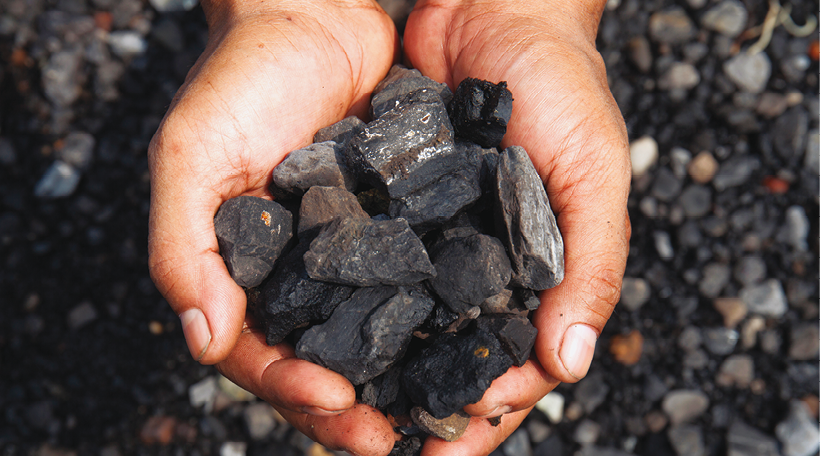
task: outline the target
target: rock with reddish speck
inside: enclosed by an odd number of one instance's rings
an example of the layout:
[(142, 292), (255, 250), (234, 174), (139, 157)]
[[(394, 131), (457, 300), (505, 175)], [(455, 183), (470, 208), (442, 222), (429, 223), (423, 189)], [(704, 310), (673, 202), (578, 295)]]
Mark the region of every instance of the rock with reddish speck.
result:
[(482, 316), (477, 319), (477, 325), (480, 330), (495, 335), (501, 344), (502, 349), (512, 358), (516, 366), (521, 367), (526, 362), (535, 343), (538, 330), (532, 324), (529, 319), (521, 315), (492, 315), (490, 316)]

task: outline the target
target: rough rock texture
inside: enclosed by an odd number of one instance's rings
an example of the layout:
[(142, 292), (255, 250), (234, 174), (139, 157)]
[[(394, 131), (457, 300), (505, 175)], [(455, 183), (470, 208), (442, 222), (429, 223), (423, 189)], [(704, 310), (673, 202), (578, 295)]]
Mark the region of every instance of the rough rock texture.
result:
[(310, 278), (305, 267), (303, 256), (309, 249), (309, 243), (303, 242), (296, 247), (279, 261), (276, 268), (270, 276), (259, 288), (259, 293), (256, 299), (256, 311), (265, 324), (267, 345), (280, 344), (290, 332), (315, 320), (326, 320), (340, 303), (348, 299), (355, 289), (349, 287), (315, 280)]
[(276, 261), (291, 239), (293, 228), (292, 215), (278, 203), (261, 198), (248, 196), (241, 196), (229, 200), (222, 204), (214, 219), (214, 226), (221, 254), (233, 279), (241, 286), (248, 288), (258, 286), (271, 271)]
[(336, 187), (324, 187), (316, 186), (310, 188), (305, 194), (302, 199), (299, 214), (299, 219), (297, 232), (300, 240), (311, 239), (320, 232), (321, 228), (334, 221), (350, 217), (351, 218), (370, 219), (369, 215), (361, 207), (355, 195), (343, 189)]
[(328, 225), (311, 243), (310, 250), (306, 253), (304, 259), (309, 274), (313, 279), (356, 286), (397, 285), (409, 285), (435, 276), (436, 272), (421, 241), (411, 229), (404, 219), (378, 221), (348, 218)]
[(406, 440), (397, 441), (388, 456), (417, 456), (421, 453), (422, 441), (417, 437), (412, 437)]
[(306, 147), (292, 151), (273, 171), (273, 183), (280, 189), (300, 195), (312, 186), (330, 186), (344, 188), (350, 191), (355, 190), (357, 183), (355, 178), (348, 170), (344, 162), (340, 147), (332, 141), (312, 144)]
[(430, 252), (431, 261), (436, 268), (437, 276), (429, 280), (429, 284), (439, 297), (456, 313), (465, 313), (473, 307), (481, 305), (486, 299), (503, 291), (509, 282), (512, 272), (508, 256), (501, 241), (493, 237), (481, 234), (477, 234), (468, 237), (445, 240), (434, 245)]
[(563, 240), (559, 231), (542, 182), (525, 150), (521, 147), (511, 146), (502, 153), (498, 165), (496, 179), (497, 184), (496, 221), (503, 224), (499, 229), (510, 256), (514, 273), (512, 283), (518, 286), (535, 290), (542, 290), (556, 286), (563, 280), (564, 270)]
[(339, 145), (340, 148), (344, 148), (352, 137), (361, 131), (366, 124), (356, 116), (349, 116), (333, 124), (323, 128), (317, 131), (313, 138), (313, 143), (320, 143), (328, 141), (332, 141)]
[(409, 361), (404, 370), (402, 382), (406, 392), (415, 403), (421, 406), (437, 419), (445, 418), (459, 411), (466, 405), (479, 401), (493, 380), (503, 374), (514, 362), (503, 350), (499, 342), (493, 335), (481, 331), (468, 335), (445, 334), (441, 336), (429, 347), (424, 350), (416, 357)]
[(301, 338), (296, 348), (297, 357), (317, 363), (343, 375), (355, 385), (362, 384), (383, 373), (400, 358), (410, 341), (414, 330), (423, 323), (433, 309), (434, 301), (419, 288), (374, 287), (357, 289), (349, 300), (339, 305), (327, 321), (308, 330)]
[(376, 408), (383, 410), (397, 399), (401, 390), (401, 384), (400, 380), (402, 370), (400, 366), (394, 365), (384, 373), (374, 378), (363, 385), (361, 397), (361, 402)]
[(470, 421), (470, 415), (460, 411), (442, 419), (438, 419), (433, 416), (420, 407), (414, 407), (410, 412), (413, 422), (419, 426), (423, 431), (449, 442), (453, 442), (462, 436)]
[(512, 358), (515, 365), (519, 367), (523, 366), (527, 360), (534, 345), (538, 331), (532, 324), (529, 319), (521, 315), (495, 315), (491, 316), (482, 316), (477, 319), (477, 324), (480, 331), (494, 334), (501, 344), (502, 349)]
[(391, 198), (403, 197), (437, 180), (441, 175), (458, 168), (462, 164), (454, 146), (452, 129), (444, 104), (438, 94), (430, 89), (422, 89), (413, 92), (402, 98), (396, 107), (369, 123), (364, 130), (352, 138), (345, 153), (349, 168), (354, 170), (359, 179), (368, 182), (372, 185), (387, 190)]
[(375, 87), (371, 102), (370, 114), (373, 119), (377, 118), (398, 105), (403, 97), (414, 91), (425, 88), (434, 90), (441, 98), (446, 106), (454, 96), (446, 84), (439, 83), (428, 77), (424, 76), (416, 69), (408, 69), (399, 65), (394, 65), (383, 80)]
[(507, 88), (506, 81), (496, 84), (473, 78), (465, 78), (457, 87), (453, 100), (449, 106), (450, 115), (457, 136), (474, 142), (484, 147), (495, 147), (499, 145), (506, 131), (507, 124), (512, 114), (512, 94)]

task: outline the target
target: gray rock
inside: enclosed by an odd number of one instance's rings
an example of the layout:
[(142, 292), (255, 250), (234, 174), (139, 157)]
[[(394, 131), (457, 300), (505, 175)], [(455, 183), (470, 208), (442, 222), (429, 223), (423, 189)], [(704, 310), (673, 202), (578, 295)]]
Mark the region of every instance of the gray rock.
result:
[(149, 2), (153, 8), (160, 12), (185, 11), (191, 10), (198, 4), (198, 0), (149, 0)]
[(218, 391), (218, 384), (216, 376), (209, 376), (188, 387), (188, 394), (190, 405), (196, 408), (203, 407), (206, 412), (210, 412), (213, 406), (213, 403)]
[(81, 179), (81, 175), (80, 171), (68, 164), (60, 160), (55, 160), (46, 171), (34, 188), (34, 195), (39, 198), (46, 199), (52, 199), (63, 198), (72, 195), (76, 189)]
[(422, 89), (430, 89), (437, 93), (445, 105), (452, 101), (453, 95), (447, 84), (439, 83), (428, 77), (424, 76), (417, 69), (408, 69), (400, 65), (394, 65), (383, 80), (375, 87), (372, 95), (370, 113), (372, 118), (377, 118), (398, 106), (401, 102), (402, 98), (415, 91)]
[(96, 310), (92, 303), (85, 301), (74, 307), (67, 315), (67, 323), (70, 330), (77, 330), (97, 319), (98, 315)]
[(783, 456), (810, 456), (816, 453), (820, 447), (820, 431), (818, 431), (817, 420), (810, 415), (808, 410), (802, 402), (798, 401), (793, 401), (790, 403), (789, 414), (785, 420), (781, 422), (776, 426), (775, 431), (777, 437), (783, 445)]
[(692, 351), (700, 347), (703, 341), (703, 336), (702, 332), (698, 327), (692, 326), (686, 326), (678, 337), (677, 343), (679, 347), (686, 351)]
[(685, 45), (683, 49), (683, 54), (686, 62), (694, 64), (700, 61), (709, 54), (709, 46), (704, 43), (696, 42), (692, 42)]
[(702, 350), (697, 349), (685, 353), (682, 362), (684, 367), (696, 370), (705, 368), (708, 364), (709, 360), (708, 354)]
[(590, 419), (585, 419), (578, 424), (573, 434), (573, 440), (577, 443), (584, 445), (594, 444), (599, 438), (601, 431), (601, 426)]
[(706, 451), (703, 439), (703, 432), (701, 426), (691, 425), (672, 426), (667, 432), (667, 436), (676, 454), (680, 456), (706, 456)]
[(148, 47), (147, 41), (139, 32), (132, 30), (119, 30), (109, 33), (109, 44), (113, 53), (126, 60), (146, 52)]
[(307, 190), (302, 199), (299, 213), (298, 234), (301, 241), (310, 239), (317, 235), (323, 227), (334, 221), (348, 218), (369, 219), (370, 217), (362, 208), (355, 195), (341, 188), (333, 187), (314, 186)]
[(759, 93), (764, 90), (771, 75), (771, 62), (765, 52), (761, 52), (751, 55), (745, 52), (741, 52), (736, 55), (724, 63), (723, 69), (727, 77), (743, 91), (754, 93)]
[(812, 173), (820, 173), (820, 131), (814, 129), (809, 132), (806, 144), (805, 154), (803, 162), (804, 166)]
[(240, 196), (229, 200), (222, 204), (214, 219), (214, 227), (221, 254), (234, 281), (241, 286), (248, 288), (256, 287), (264, 280), (273, 268), (274, 264), (290, 242), (293, 234), (293, 215), (278, 203), (258, 197)]
[(721, 263), (710, 263), (704, 267), (703, 273), (703, 277), (699, 284), (699, 292), (708, 298), (715, 298), (719, 296), (728, 283), (730, 278), (731, 272), (729, 266)]
[(662, 90), (688, 90), (697, 86), (700, 82), (700, 73), (692, 64), (684, 62), (675, 62), (664, 72), (658, 80), (658, 88)]
[(269, 404), (262, 402), (255, 402), (245, 407), (243, 411), (243, 420), (246, 428), (252, 440), (259, 441), (265, 440), (268, 436), (275, 428), (277, 423), (275, 417), (275, 410)]
[(93, 151), (96, 144), (96, 139), (91, 134), (83, 132), (72, 132), (64, 140), (63, 147), (59, 149), (56, 153), (58, 159), (72, 166), (78, 170), (83, 171), (87, 170), (93, 159)]
[(661, 167), (656, 171), (653, 185), (651, 191), (652, 195), (659, 200), (665, 202), (671, 202), (677, 197), (680, 192), (682, 187), (682, 182), (673, 173), (668, 167)]
[(795, 325), (790, 332), (789, 358), (795, 360), (813, 360), (817, 359), (819, 350), (818, 345), (818, 341), (820, 337), (817, 324), (801, 322)]
[(747, 286), (740, 290), (739, 296), (747, 306), (751, 313), (769, 317), (779, 318), (783, 316), (788, 309), (788, 305), (784, 291), (781, 282), (776, 279), (770, 279), (758, 285)]
[(319, 143), (328, 141), (332, 141), (339, 145), (341, 149), (345, 148), (350, 139), (364, 129), (365, 123), (355, 116), (349, 116), (333, 124), (321, 129), (313, 136), (313, 143)]
[(766, 92), (760, 95), (756, 110), (757, 113), (767, 118), (774, 118), (779, 116), (786, 111), (789, 106), (788, 100), (786, 96), (782, 94), (770, 92)]
[(498, 231), (509, 253), (514, 273), (512, 281), (514, 285), (535, 290), (541, 290), (557, 286), (564, 278), (564, 261), (563, 242), (542, 181), (525, 150), (521, 147), (511, 146), (502, 153), (498, 164), (496, 185), (497, 193), (496, 207), (495, 211), (498, 223), (503, 220), (503, 224)]
[(453, 442), (462, 436), (470, 421), (470, 415), (460, 411), (445, 418), (437, 419), (420, 407), (413, 407), (410, 412), (411, 419), (425, 432), (449, 442)]
[(650, 17), (649, 22), (649, 33), (653, 40), (667, 44), (679, 44), (684, 43), (692, 39), (696, 32), (696, 28), (683, 8), (678, 7), (674, 7), (666, 10), (653, 13)]
[(577, 383), (574, 389), (574, 399), (580, 404), (587, 415), (591, 414), (606, 398), (611, 387), (605, 381), (601, 372), (596, 371), (589, 374), (583, 379)]
[(292, 151), (273, 171), (272, 175), (274, 184), (279, 188), (288, 192), (300, 195), (313, 186), (338, 187), (351, 192), (355, 190), (357, 183), (355, 178), (344, 163), (344, 157), (335, 142), (329, 141), (309, 145), (304, 148)]
[(726, 439), (728, 444), (727, 456), (780, 456), (777, 442), (771, 437), (739, 420), (735, 420), (729, 428)]
[(649, 299), (651, 290), (647, 281), (641, 278), (633, 278), (625, 277), (622, 284), (620, 302), (628, 311), (635, 311), (642, 307)]
[(682, 247), (695, 248), (701, 245), (703, 237), (698, 224), (691, 220), (686, 222), (678, 229), (677, 238)]
[(788, 208), (785, 215), (785, 223), (781, 228), (777, 235), (777, 240), (791, 246), (798, 251), (808, 251), (808, 244), (807, 239), (810, 228), (810, 224), (804, 208), (801, 206), (796, 205)]
[(804, 153), (809, 126), (809, 117), (807, 112), (799, 105), (790, 109), (776, 120), (773, 129), (773, 140), (774, 148), (782, 158), (788, 161), (798, 158)]
[(650, 43), (642, 34), (631, 39), (628, 45), (629, 58), (636, 67), (643, 73), (647, 73), (652, 69), (653, 58)]
[(716, 190), (720, 192), (728, 188), (738, 186), (747, 182), (751, 176), (760, 166), (760, 162), (757, 157), (747, 156), (742, 156), (729, 159), (721, 164), (719, 169), (712, 182)]
[(771, 355), (775, 355), (779, 354), (783, 341), (780, 331), (776, 329), (765, 329), (760, 334), (760, 346), (764, 353)]
[(700, 22), (703, 27), (730, 37), (735, 37), (741, 33), (746, 27), (748, 18), (748, 12), (745, 7), (740, 1), (734, 0), (723, 0), (717, 5), (706, 12), (701, 18)]
[(17, 158), (17, 154), (11, 141), (5, 138), (0, 137), (0, 165), (5, 165), (7, 166), (12, 165), (16, 162)]
[(506, 456), (533, 456), (533, 451), (530, 442), (530, 436), (526, 429), (522, 428), (519, 428), (503, 442), (501, 448)]
[(674, 251), (669, 233), (665, 231), (654, 231), (653, 236), (655, 248), (659, 256), (663, 260), (668, 261), (673, 259), (675, 254)]
[(804, 80), (806, 72), (811, 66), (811, 61), (808, 56), (801, 52), (801, 53), (788, 56), (780, 60), (780, 68), (787, 81), (793, 83), (798, 83)]
[(765, 262), (760, 256), (743, 256), (736, 264), (734, 270), (734, 278), (745, 286), (749, 286), (757, 283), (764, 279), (765, 279), (767, 270)]
[(349, 300), (339, 305), (325, 323), (311, 327), (301, 338), (296, 348), (297, 356), (328, 368), (344, 376), (355, 385), (360, 385), (387, 371), (405, 351), (412, 338), (412, 332), (425, 321), (433, 309), (434, 301), (419, 288), (374, 287), (357, 289)]
[(709, 213), (712, 209), (712, 192), (708, 187), (697, 184), (691, 184), (683, 191), (678, 199), (687, 217), (701, 217)]
[(78, 99), (82, 91), (82, 86), (85, 76), (82, 70), (83, 57), (81, 52), (77, 50), (64, 50), (51, 55), (41, 74), (44, 92), (46, 96), (55, 106), (63, 108), (71, 105)]
[(151, 29), (150, 35), (153, 40), (159, 43), (171, 52), (180, 53), (185, 49), (185, 36), (178, 22), (174, 19), (168, 16), (164, 16), (155, 22)]
[(709, 398), (705, 393), (699, 390), (684, 390), (674, 390), (667, 393), (662, 402), (662, 408), (664, 412), (669, 418), (672, 425), (684, 424), (693, 421), (699, 417), (708, 409), (709, 403)]
[(721, 327), (715, 327), (711, 328), (705, 328), (703, 331), (703, 344), (710, 353), (721, 356), (732, 353), (740, 337), (738, 332), (732, 329)]
[(454, 137), (445, 106), (438, 94), (430, 89), (421, 89), (402, 98), (398, 106), (369, 123), (363, 130), (351, 139), (345, 152), (345, 159), (348, 166), (360, 180), (387, 191), (391, 198), (398, 198), (408, 195), (437, 180), (443, 175), (460, 167), (463, 163), (455, 148)]
[(471, 308), (482, 304), (486, 299), (503, 291), (509, 282), (512, 272), (509, 259), (502, 243), (496, 238), (481, 234), (445, 240), (435, 244), (430, 250), (429, 255), (438, 275), (428, 281), (434, 291), (453, 312), (461, 314), (468, 312)]
[(754, 377), (754, 363), (752, 357), (746, 354), (739, 354), (727, 357), (720, 366), (716, 381), (718, 385), (727, 387), (734, 386), (741, 388), (747, 388), (750, 384)]
[(328, 225), (311, 243), (310, 249), (304, 256), (305, 266), (312, 279), (356, 286), (395, 285), (408, 285), (437, 276), (436, 272), (420, 239), (410, 228), (405, 219), (378, 221), (347, 218)]

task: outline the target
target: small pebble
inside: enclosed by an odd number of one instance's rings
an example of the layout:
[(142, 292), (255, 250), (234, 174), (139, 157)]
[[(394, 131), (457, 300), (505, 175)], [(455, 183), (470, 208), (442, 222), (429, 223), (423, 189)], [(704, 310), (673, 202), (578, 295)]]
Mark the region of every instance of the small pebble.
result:
[(506, 456), (532, 456), (533, 452), (530, 443), (530, 439), (527, 430), (523, 428), (519, 428), (503, 442), (501, 446), (503, 451)]
[(751, 55), (745, 52), (740, 52), (724, 63), (723, 70), (730, 80), (737, 85), (739, 89), (745, 91), (753, 93), (761, 93), (765, 88), (771, 74), (771, 62), (765, 52), (761, 52)]
[(540, 411), (545, 414), (551, 423), (556, 424), (562, 421), (563, 416), (565, 400), (564, 396), (558, 392), (553, 391), (549, 393), (536, 403), (535, 407)]
[(218, 385), (216, 377), (212, 376), (209, 376), (190, 386), (188, 390), (189, 400), (192, 407), (204, 407), (206, 412), (210, 410), (213, 405), (213, 402), (218, 390)]
[(604, 380), (602, 373), (597, 371), (587, 375), (587, 376), (576, 384), (574, 391), (574, 400), (583, 406), (583, 411), (588, 415), (592, 413), (598, 406), (604, 402), (610, 390), (609, 386)]
[(745, 304), (741, 299), (734, 297), (728, 297), (724, 298), (718, 298), (713, 301), (713, 304), (715, 308), (723, 317), (725, 327), (728, 328), (733, 329), (746, 317), (748, 310)]
[(681, 424), (690, 422), (698, 418), (708, 409), (709, 403), (709, 398), (705, 393), (699, 390), (687, 390), (683, 389), (670, 391), (664, 398), (662, 404), (662, 408), (665, 414), (669, 417), (670, 421), (674, 425)]
[(710, 182), (715, 175), (719, 166), (712, 154), (706, 151), (703, 151), (693, 158), (688, 167), (688, 172), (692, 180), (700, 184), (705, 184)]
[(791, 401), (789, 409), (789, 414), (784, 421), (781, 422), (776, 426), (775, 431), (777, 437), (783, 445), (783, 456), (810, 456), (816, 453), (820, 447), (820, 432), (816, 421), (811, 417), (807, 408), (799, 401)]
[(674, 7), (666, 10), (653, 13), (650, 17), (649, 22), (649, 34), (655, 41), (666, 44), (678, 44), (685, 43), (694, 37), (696, 30), (694, 25), (684, 9), (678, 7)]
[(797, 360), (816, 360), (818, 357), (820, 334), (816, 322), (801, 322), (791, 329), (790, 336), (790, 341), (788, 354), (790, 359)]
[(653, 236), (654, 242), (656, 250), (659, 256), (663, 260), (668, 261), (674, 259), (674, 249), (672, 245), (670, 236), (668, 232), (664, 231), (654, 231)]
[(650, 298), (650, 287), (647, 281), (641, 278), (637, 278), (625, 277), (622, 284), (620, 302), (626, 309), (633, 312), (641, 308)]
[(610, 344), (610, 352), (615, 360), (625, 365), (630, 366), (635, 364), (640, 360), (643, 349), (644, 339), (638, 330), (634, 330), (626, 335), (616, 335), (612, 337)]
[(710, 353), (721, 356), (730, 354), (734, 349), (739, 339), (739, 335), (737, 331), (723, 327), (716, 327), (712, 328), (704, 328), (703, 333), (704, 337), (703, 341), (706, 348)]
[(221, 456), (245, 456), (247, 449), (247, 443), (243, 442), (223, 442), (220, 447), (219, 454)]
[(71, 330), (77, 330), (97, 319), (98, 314), (94, 306), (90, 302), (86, 301), (76, 306), (69, 312), (67, 320), (68, 325)]
[(721, 365), (716, 379), (716, 383), (721, 386), (728, 387), (735, 386), (738, 388), (744, 389), (748, 387), (753, 379), (754, 375), (754, 363), (751, 355), (742, 354), (737, 355), (733, 355), (725, 359)]
[(573, 434), (574, 441), (582, 445), (587, 445), (595, 443), (599, 438), (601, 431), (601, 426), (597, 423), (589, 419), (585, 419), (578, 424)]
[(651, 137), (645, 136), (633, 141), (630, 145), (630, 153), (633, 177), (639, 177), (643, 175), (654, 165), (658, 158), (658, 143)]
[(722, 34), (731, 37), (735, 37), (741, 33), (747, 25), (748, 13), (743, 3), (737, 0), (723, 0), (717, 5), (706, 12), (701, 18), (701, 25), (705, 28)]
[(768, 317), (778, 318), (783, 316), (788, 309), (788, 305), (782, 283), (776, 279), (769, 279), (757, 285), (746, 286), (740, 290), (739, 295), (746, 305), (750, 313)]
[(692, 425), (673, 426), (668, 430), (667, 435), (674, 450), (678, 456), (706, 456), (706, 451), (703, 439), (703, 431), (700, 426)]
[(745, 286), (753, 285), (765, 279), (767, 270), (765, 262), (760, 256), (743, 256), (737, 263), (734, 269), (734, 278)]

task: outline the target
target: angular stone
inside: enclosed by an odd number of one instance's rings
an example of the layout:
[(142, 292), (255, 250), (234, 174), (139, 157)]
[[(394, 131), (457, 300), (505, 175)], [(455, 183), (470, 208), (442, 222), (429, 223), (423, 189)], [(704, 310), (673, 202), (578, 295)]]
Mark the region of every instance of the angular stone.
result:
[(685, 43), (694, 37), (696, 30), (694, 25), (684, 9), (679, 7), (675, 7), (653, 13), (650, 17), (648, 26), (650, 35), (655, 41), (668, 44), (680, 44)]
[(723, 69), (728, 78), (743, 91), (753, 93), (759, 93), (764, 90), (771, 75), (771, 62), (765, 52), (760, 52), (753, 55), (744, 52), (740, 52), (724, 63)]
[(417, 456), (420, 454), (422, 446), (422, 440), (415, 436), (408, 439), (397, 441), (388, 456)]
[(736, 419), (730, 427), (728, 431), (726, 439), (728, 445), (727, 456), (778, 456), (781, 454), (775, 439), (752, 427)]
[(748, 17), (748, 12), (743, 4), (737, 0), (724, 0), (706, 12), (701, 19), (701, 24), (704, 28), (715, 31), (730, 37), (734, 37), (740, 34), (746, 26)]
[(453, 442), (462, 436), (470, 421), (470, 415), (460, 411), (439, 420), (427, 412), (421, 407), (415, 407), (411, 409), (411, 418), (423, 431), (449, 442)]
[(303, 326), (314, 320), (326, 320), (340, 303), (348, 299), (353, 292), (353, 288), (311, 279), (305, 267), (303, 256), (309, 249), (309, 243), (305, 242), (300, 244), (280, 260), (270, 278), (261, 285), (256, 302), (260, 319), (265, 322), (267, 344), (272, 346), (282, 342), (289, 333), (295, 329)]
[(352, 138), (345, 152), (346, 162), (360, 180), (387, 191), (391, 198), (403, 197), (437, 180), (440, 176), (458, 168), (462, 163), (455, 149), (452, 129), (445, 107), (437, 93), (430, 89), (422, 89), (411, 93), (402, 99), (397, 107), (371, 122), (359, 133)]
[(707, 455), (703, 440), (703, 431), (701, 427), (694, 425), (673, 426), (668, 430), (667, 435), (677, 455), (682, 456), (703, 456)]
[(312, 279), (365, 287), (380, 285), (407, 285), (419, 282), (436, 276), (436, 272), (420, 239), (410, 228), (405, 219), (379, 221), (348, 218), (329, 224), (311, 243), (310, 249), (304, 257), (308, 273)]
[(477, 324), (480, 331), (487, 332), (495, 335), (501, 344), (502, 349), (513, 359), (514, 365), (521, 367), (527, 360), (534, 345), (538, 331), (532, 324), (529, 319), (524, 316), (504, 315), (494, 315), (492, 316), (482, 316), (477, 319)]
[(352, 173), (347, 169), (340, 149), (335, 142), (329, 141), (320, 143), (315, 143), (303, 148), (292, 151), (273, 171), (273, 182), (278, 188), (301, 196), (310, 187), (317, 186), (340, 187), (352, 192), (356, 188), (357, 182)]
[(635, 278), (625, 277), (623, 280), (620, 302), (628, 311), (635, 311), (642, 307), (649, 299), (651, 294), (651, 289), (649, 284), (644, 278)]
[(769, 317), (779, 318), (783, 316), (788, 309), (788, 304), (782, 284), (778, 279), (769, 279), (760, 284), (745, 287), (740, 290), (739, 296), (743, 301), (751, 313)]
[(362, 208), (355, 195), (343, 189), (336, 187), (329, 187), (316, 186), (309, 188), (302, 199), (299, 213), (298, 234), (300, 240), (312, 239), (320, 232), (321, 228), (336, 220), (347, 218), (369, 219), (370, 217)]
[(397, 399), (401, 390), (401, 384), (400, 380), (402, 371), (401, 367), (395, 365), (389, 368), (386, 372), (365, 383), (362, 389), (361, 402), (376, 408), (383, 410)]
[(411, 340), (413, 331), (425, 321), (434, 307), (434, 300), (419, 288), (374, 287), (357, 289), (348, 301), (339, 305), (327, 321), (308, 330), (301, 338), (296, 348), (296, 356), (321, 365), (341, 374), (356, 385), (362, 384), (383, 373), (398, 360)]
[(731, 158), (721, 164), (712, 182), (716, 190), (720, 192), (728, 188), (738, 186), (747, 182), (751, 176), (761, 165), (760, 161), (757, 157), (751, 156), (740, 156)]
[(514, 285), (535, 290), (541, 290), (557, 286), (564, 278), (564, 262), (563, 241), (542, 182), (525, 150), (517, 145), (506, 149), (501, 155), (497, 169), (496, 182), (497, 196), (495, 213), (500, 226), (498, 231), (509, 253), (514, 273), (511, 281)]
[(790, 402), (789, 413), (785, 420), (781, 422), (776, 426), (775, 431), (776, 435), (783, 445), (783, 456), (810, 456), (817, 453), (820, 443), (820, 431), (818, 431), (817, 420), (810, 415), (807, 407), (800, 401), (794, 400)]
[(37, 183), (34, 190), (34, 194), (37, 198), (50, 199), (64, 198), (73, 194), (79, 184), (81, 177), (81, 173), (74, 167), (60, 160), (55, 160)]
[(394, 65), (383, 80), (375, 87), (371, 101), (370, 113), (372, 118), (377, 118), (399, 105), (402, 98), (414, 91), (422, 89), (431, 89), (439, 95), (445, 105), (449, 104), (454, 96), (446, 84), (439, 83), (428, 77), (424, 76), (416, 69), (408, 69), (399, 65)]
[(83, 132), (73, 132), (66, 136), (64, 140), (63, 145), (56, 153), (57, 158), (79, 170), (84, 171), (88, 169), (93, 159), (93, 151), (96, 144), (96, 139), (91, 134)]
[(481, 305), (486, 299), (503, 291), (509, 282), (512, 272), (509, 260), (503, 245), (498, 239), (486, 235), (478, 234), (463, 238), (451, 239), (437, 243), (431, 249), (430, 254), (431, 260), (436, 269), (437, 276), (429, 280), (430, 286), (452, 311), (460, 314), (468, 311), (473, 307)]
[(221, 254), (233, 279), (241, 286), (248, 288), (256, 287), (267, 277), (280, 255), (291, 240), (293, 227), (292, 214), (279, 204), (262, 198), (247, 196), (241, 196), (228, 200), (222, 204), (214, 219), (214, 226)]
[(709, 403), (709, 399), (707, 395), (699, 390), (675, 390), (668, 393), (664, 398), (662, 404), (662, 408), (670, 420), (673, 425), (687, 423), (699, 417), (708, 409)]
[(496, 147), (501, 143), (511, 116), (513, 98), (504, 81), (497, 84), (482, 80), (471, 78), (465, 78), (459, 85), (449, 106), (449, 111), (456, 135), (485, 147)]
[(747, 388), (754, 377), (754, 364), (751, 355), (739, 354), (730, 356), (724, 360), (719, 369), (719, 372), (716, 378), (716, 384), (727, 387), (736, 386), (739, 388)]
[(524, 288), (516, 288), (514, 291), (516, 296), (521, 302), (521, 304), (526, 310), (531, 311), (537, 310), (541, 304), (541, 300), (536, 291)]
[(408, 362), (404, 369), (402, 381), (405, 390), (412, 400), (436, 418), (444, 418), (458, 412), (466, 405), (479, 401), (494, 379), (500, 376), (512, 366), (513, 361), (502, 349), (499, 342), (493, 335), (478, 331), (469, 335), (446, 334), (439, 337), (434, 343)]
[(364, 129), (365, 123), (356, 116), (349, 116), (333, 124), (318, 130), (313, 137), (313, 143), (320, 143), (328, 141), (332, 141), (339, 145), (342, 149), (346, 146), (350, 139)]

